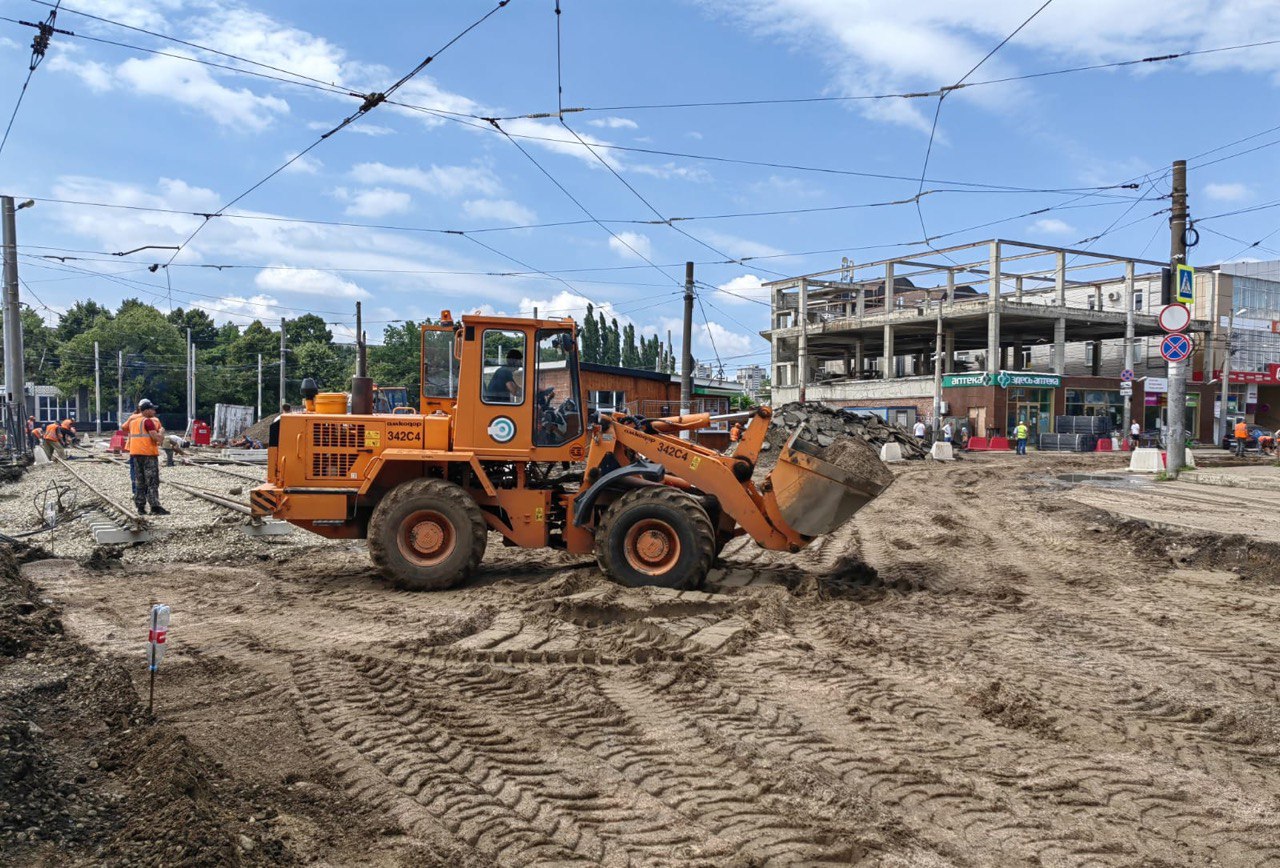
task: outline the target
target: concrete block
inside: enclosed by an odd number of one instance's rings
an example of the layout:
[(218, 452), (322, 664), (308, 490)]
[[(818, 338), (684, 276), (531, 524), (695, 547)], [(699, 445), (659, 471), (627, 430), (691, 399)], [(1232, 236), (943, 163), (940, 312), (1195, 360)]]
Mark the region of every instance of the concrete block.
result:
[(244, 534), (251, 537), (272, 536), (279, 536), (291, 534), (295, 527), (288, 522), (269, 519), (259, 524), (248, 523), (242, 526)]
[(939, 441), (933, 444), (931, 450), (931, 454), (934, 460), (949, 461), (954, 460), (953, 448), (953, 444)]
[(1164, 463), (1163, 456), (1160, 450), (1155, 448), (1137, 448), (1131, 454), (1129, 471), (1140, 473), (1158, 473), (1164, 470)]
[(110, 524), (99, 524), (91, 527), (96, 544), (119, 544), (148, 542), (154, 537), (150, 531), (138, 531), (122, 529), (118, 525)]
[(880, 459), (884, 462), (888, 463), (893, 462), (900, 462), (904, 460), (900, 444), (891, 442), (883, 444), (880, 451)]

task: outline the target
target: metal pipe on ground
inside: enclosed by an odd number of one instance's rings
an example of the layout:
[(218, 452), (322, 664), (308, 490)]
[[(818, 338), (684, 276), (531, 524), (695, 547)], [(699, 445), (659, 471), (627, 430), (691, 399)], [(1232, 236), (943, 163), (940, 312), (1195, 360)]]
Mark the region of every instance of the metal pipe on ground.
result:
[(195, 497), (200, 498), (219, 506), (247, 515), (252, 515), (252, 511), (248, 504), (223, 497), (219, 495), (179, 483), (169, 482), (168, 485)]

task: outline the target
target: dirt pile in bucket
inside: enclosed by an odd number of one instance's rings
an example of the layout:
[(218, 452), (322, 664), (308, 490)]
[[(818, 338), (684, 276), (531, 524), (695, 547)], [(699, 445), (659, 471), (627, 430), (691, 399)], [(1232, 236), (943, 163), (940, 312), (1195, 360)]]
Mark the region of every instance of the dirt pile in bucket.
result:
[(829, 447), (841, 436), (856, 438), (870, 444), (878, 455), (881, 446), (889, 442), (900, 445), (904, 459), (924, 459), (929, 451), (906, 429), (881, 421), (879, 417), (865, 416), (845, 412), (817, 403), (790, 403), (774, 409), (774, 419), (767, 440), (774, 449), (779, 449), (796, 429), (800, 431), (799, 437), (825, 449)]

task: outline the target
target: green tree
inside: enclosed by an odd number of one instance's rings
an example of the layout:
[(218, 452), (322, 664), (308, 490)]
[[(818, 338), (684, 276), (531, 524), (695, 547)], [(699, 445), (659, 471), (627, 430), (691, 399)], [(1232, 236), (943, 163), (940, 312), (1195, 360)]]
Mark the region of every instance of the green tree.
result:
[(595, 317), (593, 305), (588, 302), (586, 315), (580, 331), (580, 338), (581, 348), (580, 361), (588, 363), (599, 363), (601, 354), (601, 336), (598, 324)]
[(411, 400), (417, 398), (420, 379), (421, 332), (419, 323), (410, 320), (400, 323), (389, 324), (384, 329), (382, 345), (368, 347), (368, 375), (380, 386), (408, 386)]
[(307, 343), (332, 344), (332, 333), (323, 319), (315, 314), (305, 314), (297, 319), (288, 321), (286, 327), (286, 346), (291, 349)]
[(197, 308), (186, 309), (178, 308), (167, 314), (167, 319), (185, 336), (186, 330), (190, 329), (193, 342), (201, 348), (214, 346), (218, 342), (219, 332), (218, 328), (210, 316), (205, 312)]
[[(53, 382), (65, 392), (72, 393), (82, 388), (93, 388), (94, 342), (98, 342), (102, 359), (113, 359), (119, 351), (125, 356), (124, 393), (126, 404), (145, 396), (169, 408), (184, 406), (186, 397), (185, 374), (185, 337), (154, 307), (135, 301), (131, 304), (127, 301), (113, 318), (99, 316), (93, 326), (62, 344), (58, 349), (59, 363)], [(106, 407), (115, 403), (114, 378), (103, 377), (103, 402)]]
[(634, 325), (629, 323), (623, 328), (622, 345), (622, 354), (621, 363), (623, 367), (636, 368), (640, 366), (641, 356), (636, 340), (636, 331)]
[(613, 318), (606, 332), (607, 336), (604, 351), (604, 364), (618, 366), (621, 362), (621, 340), (619, 326), (617, 319)]
[(312, 341), (298, 345), (294, 351), (292, 362), (295, 366), (297, 379), (312, 378), (316, 381), (321, 391), (345, 391), (349, 389), (355, 358), (355, 348), (347, 346), (339, 346), (318, 341)]
[(55, 337), (60, 342), (66, 341), (90, 329), (101, 316), (110, 319), (113, 315), (109, 309), (92, 300), (75, 302), (61, 317), (55, 331)]

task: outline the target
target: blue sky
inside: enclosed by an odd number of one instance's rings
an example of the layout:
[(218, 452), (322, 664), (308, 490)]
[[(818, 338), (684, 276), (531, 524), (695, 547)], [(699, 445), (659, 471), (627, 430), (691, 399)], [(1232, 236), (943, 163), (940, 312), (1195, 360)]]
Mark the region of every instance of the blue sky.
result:
[[(24, 300), (49, 312), (86, 297), (113, 304), (125, 297), (204, 308), (220, 321), (272, 320), (316, 311), (347, 336), (360, 298), (372, 338), (391, 320), (474, 310), (579, 314), (588, 298), (644, 331), (678, 329), (684, 260), (696, 261), (701, 300), (694, 354), (727, 367), (768, 360), (759, 281), (838, 267), (843, 254), (862, 262), (905, 251), (924, 236), (914, 205), (741, 216), (907, 199), (916, 194), (937, 98), (640, 109), (650, 104), (850, 96), (935, 90), (960, 78), (1043, 2), (917, 0), (909, 5), (855, 0), (560, 0), (563, 105), (593, 109), (555, 118), (500, 121), (518, 145), (477, 117), (506, 117), (557, 110), (555, 0), (514, 0), (452, 46), (394, 96), (419, 110), (386, 104), (331, 137), (227, 211), (254, 219), (212, 218), (166, 270), (167, 250), (109, 256), (141, 246), (181, 244), (211, 214), (317, 139), (360, 105), (353, 97), (79, 38), (85, 36), (245, 68), (243, 63), (75, 14), (76, 9), (362, 92), (382, 90), (494, 6), (494, 2), (340, 4), (266, 0), (77, 0), (60, 10), (56, 24), (78, 36), (55, 35), (0, 155), (0, 189), (15, 196), (175, 210), (182, 214), (42, 202), (18, 215)], [(1072, 246), (1115, 226), (1093, 249), (1152, 258), (1167, 256), (1167, 170), (1172, 159), (1190, 158), (1191, 212), (1200, 219), (1276, 201), (1280, 128), (1194, 160), (1197, 155), (1277, 126), (1280, 44), (1154, 63), (968, 87), (944, 99), (920, 206), (927, 231), (951, 244), (998, 236)], [(1280, 4), (1263, 0), (1056, 0), (968, 79), (971, 83), (1079, 66), (1280, 39)], [(27, 71), (32, 29), (0, 21), (0, 97), (10, 110)], [(1204, 222), (1203, 227), (1252, 243), (1280, 228), (1280, 209), (1265, 208)], [(1254, 250), (1205, 230), (1191, 261), (1278, 257), (1280, 231)], [(2, 16), (39, 21), (49, 9), (28, 0), (5, 0)], [(671, 153), (838, 170), (830, 172), (738, 164)], [(1075, 190), (1070, 193), (1001, 191), (974, 185)], [(582, 147), (574, 133), (587, 141), (670, 154)], [(296, 218), (367, 226), (319, 225), (264, 218)], [(1138, 181), (1140, 191), (1092, 189)], [(657, 216), (703, 218), (656, 226)], [(82, 257), (64, 262), (31, 259), (39, 254)], [(996, 219), (997, 226), (948, 234)]]

